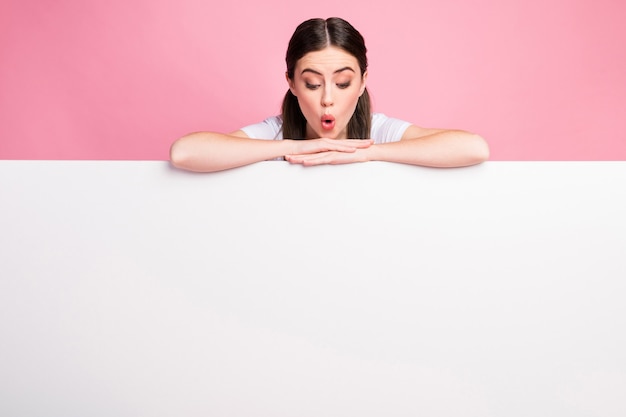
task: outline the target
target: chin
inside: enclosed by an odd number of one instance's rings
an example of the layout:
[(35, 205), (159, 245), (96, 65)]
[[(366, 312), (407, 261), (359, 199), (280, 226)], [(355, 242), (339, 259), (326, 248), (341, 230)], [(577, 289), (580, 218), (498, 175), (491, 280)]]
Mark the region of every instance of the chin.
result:
[(347, 136), (343, 135), (345, 134), (345, 129), (342, 130), (340, 129), (335, 128), (329, 131), (325, 130), (322, 130), (322, 135), (324, 135), (319, 137), (324, 137), (332, 139), (339, 139), (347, 137)]

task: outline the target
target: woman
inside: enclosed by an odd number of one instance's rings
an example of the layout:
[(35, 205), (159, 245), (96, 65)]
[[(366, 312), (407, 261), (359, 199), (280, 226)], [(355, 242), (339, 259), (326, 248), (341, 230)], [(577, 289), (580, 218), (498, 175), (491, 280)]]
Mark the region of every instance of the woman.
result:
[(485, 161), (490, 153), (485, 141), (479, 135), (457, 130), (427, 129), (371, 111), (369, 94), (366, 87), (367, 75), (366, 49), (362, 35), (345, 20), (337, 18), (307, 20), (298, 26), (289, 43), (286, 56), (288, 89), (283, 102), (281, 115), (228, 134), (209, 132), (192, 133), (175, 141), (171, 148), (171, 160), (174, 166), (192, 171), (209, 172), (232, 168), (270, 159), (284, 159), (292, 163), (308, 166), (324, 164), (340, 164), (375, 160), (436, 167), (453, 167), (473, 165)]

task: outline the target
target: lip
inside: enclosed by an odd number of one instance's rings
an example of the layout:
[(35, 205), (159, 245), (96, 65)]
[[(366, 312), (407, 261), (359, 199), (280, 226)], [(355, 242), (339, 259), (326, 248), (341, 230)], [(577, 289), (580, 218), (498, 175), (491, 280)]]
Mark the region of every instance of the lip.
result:
[(321, 117), (321, 124), (323, 129), (328, 131), (332, 130), (335, 126), (335, 120), (334, 116), (326, 114)]

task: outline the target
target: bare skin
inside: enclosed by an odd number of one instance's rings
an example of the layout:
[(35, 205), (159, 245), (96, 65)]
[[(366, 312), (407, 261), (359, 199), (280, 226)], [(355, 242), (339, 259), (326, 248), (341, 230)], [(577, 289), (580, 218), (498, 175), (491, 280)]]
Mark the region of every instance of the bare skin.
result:
[(475, 134), (459, 130), (431, 129), (411, 125), (404, 133), (400, 142), (374, 144), (372, 140), (347, 139), (347, 125), (354, 111), (358, 98), (365, 91), (367, 72), (362, 75), (355, 57), (340, 49), (331, 46), (319, 51), (309, 53), (298, 61), (293, 79), (286, 77), (290, 90), (294, 94), (307, 121), (306, 140), (265, 140), (251, 139), (241, 130), (226, 134), (211, 132), (200, 132), (189, 134), (175, 141), (171, 148), (170, 155), (173, 165), (179, 168), (201, 172), (210, 172), (233, 168), (283, 156), (290, 163), (308, 166), (327, 164), (341, 164), (370, 161), (385, 161), (435, 167), (457, 167), (477, 164), (489, 159), (489, 148), (484, 139)]

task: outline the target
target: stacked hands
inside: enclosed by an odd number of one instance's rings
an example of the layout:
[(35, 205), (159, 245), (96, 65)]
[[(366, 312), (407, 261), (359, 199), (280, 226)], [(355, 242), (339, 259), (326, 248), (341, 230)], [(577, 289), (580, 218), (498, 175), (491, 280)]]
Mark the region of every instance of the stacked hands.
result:
[(174, 166), (192, 171), (213, 172), (283, 157), (290, 163), (307, 166), (375, 161), (382, 161), (436, 167), (458, 167), (481, 163), (489, 157), (489, 149), (484, 139), (473, 133), (457, 130), (423, 128), (408, 122), (373, 113), (366, 81), (368, 76), (366, 50), (363, 37), (352, 25), (340, 18), (310, 19), (298, 25), (287, 48), (285, 76), (288, 86), (281, 108), (281, 117), (275, 116), (229, 134), (214, 132), (197, 132), (186, 135), (174, 142), (170, 150), (170, 158)]
[(294, 150), (292, 154), (285, 155), (285, 160), (293, 164), (301, 164), (304, 166), (311, 166), (327, 164), (343, 164), (368, 161), (368, 149), (375, 142), (371, 139), (340, 139), (320, 138), (311, 140), (292, 140)]
[(233, 168), (282, 157), (291, 164), (300, 164), (305, 166), (345, 164), (372, 161), (385, 161), (435, 167), (459, 167), (480, 163), (487, 159), (489, 150), (484, 140), (480, 136), (464, 131), (426, 129), (410, 126), (406, 131), (402, 140), (391, 143), (374, 143), (374, 139), (334, 139), (325, 137), (314, 139), (259, 140), (247, 137), (242, 130), (227, 135), (213, 132), (198, 132), (187, 135), (174, 142), (170, 152), (173, 165), (188, 170), (202, 172), (210, 172)]

